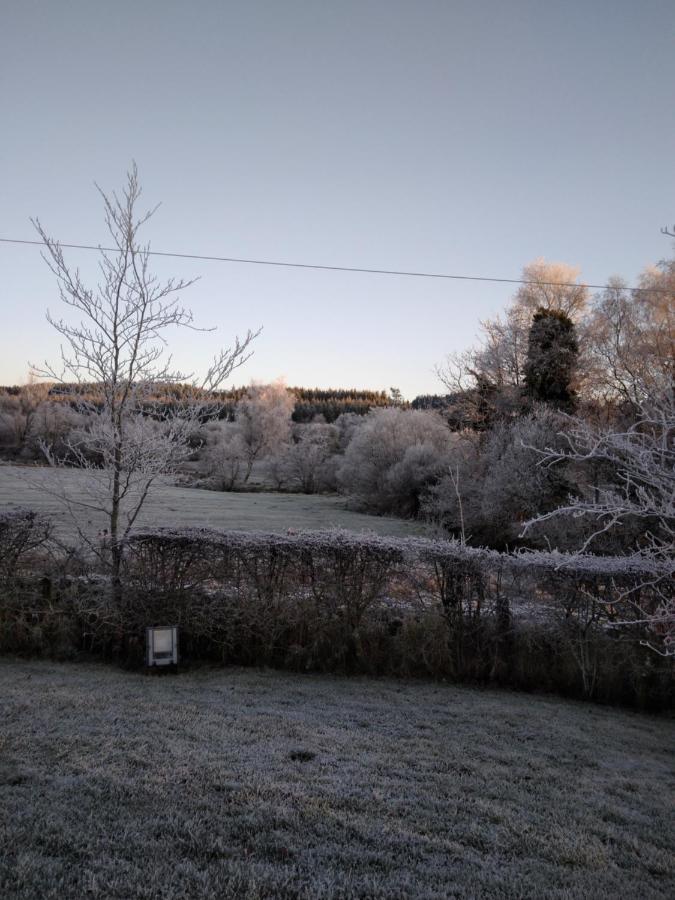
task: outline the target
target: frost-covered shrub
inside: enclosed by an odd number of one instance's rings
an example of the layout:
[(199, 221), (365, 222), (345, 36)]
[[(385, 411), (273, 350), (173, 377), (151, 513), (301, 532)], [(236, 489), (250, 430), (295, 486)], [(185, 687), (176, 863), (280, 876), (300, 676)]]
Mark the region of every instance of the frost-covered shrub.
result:
[(434, 412), (390, 408), (371, 410), (355, 431), (338, 468), (338, 485), (356, 507), (381, 514), (387, 513), (408, 516), (414, 515), (418, 512), (420, 493), (439, 477), (453, 440), (452, 436), (442, 418)]
[(296, 425), (293, 430), (294, 441), (280, 448), (279, 452), (268, 461), (268, 475), (276, 488), (311, 494), (336, 489), (336, 455), (338, 450), (339, 430), (335, 425), (317, 422), (304, 425)]
[(209, 446), (204, 454), (204, 468), (209, 480), (209, 486), (216, 490), (223, 491), (232, 491), (242, 486), (247, 465), (247, 451), (241, 436), (237, 431), (225, 431), (220, 441), (214, 445)]
[(344, 453), (359, 427), (363, 424), (365, 420), (363, 415), (351, 412), (343, 413), (335, 420), (334, 424), (338, 432), (338, 448), (339, 452)]
[[(533, 516), (554, 508), (569, 492), (568, 476), (564, 468), (550, 469), (541, 466), (537, 448), (561, 446), (560, 423), (556, 414), (544, 407), (511, 423), (497, 424), (481, 442), (475, 434), (461, 434), (451, 452), (445, 471), (437, 484), (432, 485), (423, 500), (423, 513), (459, 537), (462, 532), (466, 539), (477, 545), (487, 545), (502, 549), (516, 542), (524, 522)], [(555, 546), (563, 546), (570, 541), (565, 528), (558, 528), (538, 537), (543, 541), (547, 535)]]
[(293, 397), (282, 383), (267, 385), (253, 385), (248, 388), (244, 397), (236, 404), (234, 422), (212, 424), (206, 431), (206, 447), (201, 454), (203, 472), (208, 478), (206, 485), (214, 489), (228, 491), (240, 488), (247, 484), (258, 461), (278, 458), (289, 445), (291, 432), (291, 415), (293, 408)]
[(76, 429), (86, 429), (88, 422), (86, 416), (73, 410), (66, 402), (45, 401), (39, 404), (32, 416), (25, 442), (26, 449), (34, 458), (45, 457), (68, 461), (72, 461), (71, 438)]
[(20, 388), (0, 388), (0, 448), (21, 451), (28, 453), (27, 441), (33, 427), (35, 415), (39, 407), (48, 397), (50, 384), (35, 382)]
[(303, 571), (307, 577), (312, 596), (325, 615), (342, 620), (348, 628), (359, 628), (367, 609), (382, 597), (404, 556), (404, 549), (394, 542), (376, 537), (355, 537), (346, 532), (337, 531), (316, 534), (304, 547), (302, 555)]

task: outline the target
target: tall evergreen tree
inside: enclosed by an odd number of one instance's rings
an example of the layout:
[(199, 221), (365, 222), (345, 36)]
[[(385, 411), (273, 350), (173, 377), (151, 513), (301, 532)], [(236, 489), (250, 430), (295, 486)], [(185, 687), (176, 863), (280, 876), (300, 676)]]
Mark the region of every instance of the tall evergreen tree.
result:
[(575, 402), (575, 393), (572, 385), (579, 353), (575, 325), (564, 311), (540, 307), (534, 315), (528, 337), (528, 347), (525, 368), (525, 393), (534, 401), (545, 403), (564, 410), (571, 410)]

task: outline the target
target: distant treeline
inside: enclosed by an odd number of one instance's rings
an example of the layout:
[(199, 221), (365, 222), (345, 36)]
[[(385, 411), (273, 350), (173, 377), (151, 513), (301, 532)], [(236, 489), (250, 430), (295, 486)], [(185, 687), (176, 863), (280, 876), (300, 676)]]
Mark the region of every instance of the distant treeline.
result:
[[(327, 423), (334, 422), (343, 412), (364, 415), (372, 408), (389, 406), (392, 402), (391, 397), (384, 391), (363, 390), (352, 388), (348, 389), (289, 387), (288, 391), (295, 399), (295, 407), (292, 416), (294, 422), (301, 423), (311, 422), (316, 416), (323, 416)], [(195, 389), (188, 385), (159, 385), (149, 390), (145, 399), (145, 405), (149, 414), (159, 416), (170, 415), (173, 409), (195, 395)], [(102, 406), (101, 390), (94, 384), (70, 384), (62, 385), (44, 386), (45, 398), (55, 402), (64, 402), (73, 405), (86, 401), (93, 409)], [(210, 395), (209, 399), (218, 405), (218, 418), (233, 420), (237, 403), (246, 396), (248, 388), (243, 385)], [(0, 386), (0, 395), (19, 398), (33, 390), (35, 386)]]
[(295, 407), (292, 417), (294, 421), (300, 423), (312, 421), (315, 416), (322, 415), (328, 423), (334, 422), (342, 413), (353, 413), (364, 416), (371, 408), (391, 406), (391, 399), (386, 392), (351, 389), (325, 389), (288, 388), (295, 397)]

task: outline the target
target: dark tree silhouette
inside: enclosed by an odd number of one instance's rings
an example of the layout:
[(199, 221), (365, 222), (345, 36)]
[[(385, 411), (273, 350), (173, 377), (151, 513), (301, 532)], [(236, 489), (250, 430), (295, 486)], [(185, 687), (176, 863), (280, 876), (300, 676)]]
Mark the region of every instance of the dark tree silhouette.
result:
[(572, 385), (579, 352), (575, 326), (567, 314), (559, 310), (539, 308), (533, 317), (532, 324), (529, 332), (527, 358), (525, 366), (525, 392), (534, 401), (545, 403), (564, 410), (571, 410), (575, 402), (575, 393)]

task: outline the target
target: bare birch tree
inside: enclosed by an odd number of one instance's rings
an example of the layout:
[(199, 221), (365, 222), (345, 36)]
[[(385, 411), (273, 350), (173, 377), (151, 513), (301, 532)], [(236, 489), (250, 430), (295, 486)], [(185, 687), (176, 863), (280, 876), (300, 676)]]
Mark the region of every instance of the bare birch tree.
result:
[[(234, 370), (249, 358), (251, 343), (259, 332), (249, 331), (215, 356), (201, 378), (175, 370), (166, 348), (166, 333), (173, 328), (195, 329), (192, 312), (181, 305), (179, 296), (194, 281), (170, 278), (164, 282), (150, 271), (150, 245), (141, 241), (140, 232), (158, 207), (138, 213), (141, 191), (135, 162), (128, 172), (123, 192), (108, 194), (96, 185), (104, 204), (105, 222), (114, 250), (100, 250), (100, 278), (95, 288), (83, 283), (79, 270), (67, 264), (60, 243), (49, 235), (39, 220), (32, 221), (46, 247), (43, 256), (57, 280), (62, 302), (82, 318), (78, 324), (46, 314), (62, 340), (59, 365), (32, 366), (34, 371), (71, 391), (73, 382), (88, 389), (74, 394), (74, 402), (87, 416), (87, 426), (69, 440), (69, 457), (89, 473), (85, 495), (63, 490), (61, 498), (76, 518), (87, 510), (104, 513), (108, 531), (104, 549), (82, 527), (79, 534), (110, 566), (114, 594), (119, 591), (121, 544), (131, 530), (158, 476), (172, 472), (189, 454), (189, 438), (197, 424), (210, 414), (212, 397)], [(148, 416), (151, 399), (171, 386), (181, 385), (179, 401), (171, 412)]]
[(612, 279), (607, 288), (597, 296), (582, 330), (582, 342), (588, 346), (587, 391), (605, 400), (639, 406), (641, 400), (655, 390), (664, 378), (675, 379), (675, 260), (671, 259), (649, 268), (640, 276), (640, 289), (631, 291), (618, 279)]

